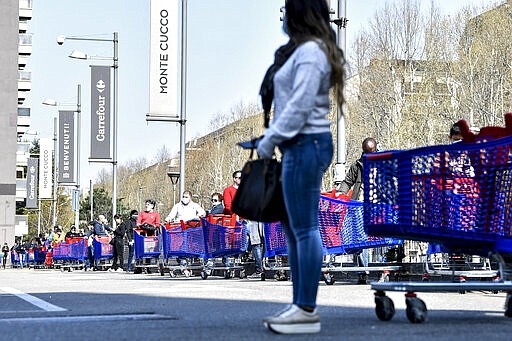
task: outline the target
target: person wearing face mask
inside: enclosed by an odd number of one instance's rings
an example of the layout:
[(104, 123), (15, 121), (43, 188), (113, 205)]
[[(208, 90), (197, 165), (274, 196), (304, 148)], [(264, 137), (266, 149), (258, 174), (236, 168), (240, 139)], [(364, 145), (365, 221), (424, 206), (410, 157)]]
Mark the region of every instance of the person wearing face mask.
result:
[(203, 208), (199, 204), (192, 201), (192, 195), (190, 191), (184, 191), (182, 197), (181, 201), (174, 206), (171, 211), (165, 219), (166, 222), (178, 222), (182, 220), (185, 222), (193, 220), (198, 220), (206, 214)]
[(130, 213), (130, 217), (126, 222), (126, 237), (128, 244), (128, 261), (127, 265), (126, 272), (131, 272), (132, 268), (132, 264), (134, 253), (134, 234), (133, 230), (137, 228), (137, 224), (138, 212), (137, 210), (132, 210)]
[(160, 217), (159, 213), (155, 211), (156, 202), (151, 199), (145, 200), (145, 210), (140, 212), (137, 218), (137, 228), (141, 229), (146, 231), (146, 236), (151, 236), (155, 234), (155, 231), (158, 232), (160, 225)]

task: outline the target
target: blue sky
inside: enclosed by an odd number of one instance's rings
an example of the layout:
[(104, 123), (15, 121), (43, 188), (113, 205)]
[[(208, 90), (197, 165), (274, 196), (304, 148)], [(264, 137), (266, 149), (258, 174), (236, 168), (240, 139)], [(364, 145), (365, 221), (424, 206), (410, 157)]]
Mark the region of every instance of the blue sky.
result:
[[(26, 68), (32, 71), (32, 89), (24, 105), (32, 108), (32, 129), (38, 131), (41, 137), (51, 137), (56, 109), (40, 104), (45, 98), (52, 98), (64, 104), (71, 104), (62, 109), (71, 109), (76, 101), (76, 84), (82, 84), (82, 123), (81, 180), (82, 186), (88, 186), (89, 179), (93, 179), (100, 168), (111, 166), (86, 163), (89, 155), (90, 97), (90, 65), (102, 62), (74, 60), (67, 57), (74, 49), (98, 56), (112, 56), (112, 44), (68, 40), (61, 47), (55, 42), (58, 35), (111, 38), (114, 31), (119, 31), (119, 113), (118, 158), (120, 164), (144, 155), (151, 160), (160, 146), (164, 145), (175, 153), (179, 148), (179, 128), (176, 124), (164, 123), (146, 123), (145, 116), (149, 108), (148, 96), (149, 66), (149, 0), (33, 0), (33, 18), (29, 23), (29, 32), (33, 34), (33, 53)], [(187, 140), (205, 133), (210, 119), (217, 113), (229, 111), (236, 103), (259, 103), (258, 92), (260, 83), (267, 67), (272, 63), (274, 50), (287, 39), (282, 32), (279, 8), (284, 5), (284, 0), (188, 0), (188, 53)], [(350, 20), (347, 30), (348, 49), (351, 39), (385, 0), (347, 0), (347, 16)], [(444, 13), (452, 13), (464, 5), (478, 5), (496, 2), (491, 0), (459, 0), (455, 1), (436, 1)], [(424, 0), (427, 5), (431, 0)]]

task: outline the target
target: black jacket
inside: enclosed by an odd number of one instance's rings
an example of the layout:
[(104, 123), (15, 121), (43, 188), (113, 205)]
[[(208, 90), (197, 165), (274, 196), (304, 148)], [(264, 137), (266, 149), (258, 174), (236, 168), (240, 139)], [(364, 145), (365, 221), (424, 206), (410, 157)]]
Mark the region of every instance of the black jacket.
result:
[(118, 241), (122, 242), (126, 233), (126, 223), (124, 222), (117, 226), (117, 227), (114, 231), (114, 238)]
[(136, 225), (137, 220), (132, 218), (131, 218), (124, 222), (125, 225), (126, 223), (126, 233), (127, 239), (128, 241), (132, 241), (134, 238), (134, 234), (133, 230), (137, 228), (137, 223)]
[(351, 187), (353, 190), (352, 198), (355, 200), (358, 200), (362, 184), (363, 165), (362, 160), (362, 157), (352, 164), (349, 169), (344, 180), (340, 184), (337, 191), (347, 194)]

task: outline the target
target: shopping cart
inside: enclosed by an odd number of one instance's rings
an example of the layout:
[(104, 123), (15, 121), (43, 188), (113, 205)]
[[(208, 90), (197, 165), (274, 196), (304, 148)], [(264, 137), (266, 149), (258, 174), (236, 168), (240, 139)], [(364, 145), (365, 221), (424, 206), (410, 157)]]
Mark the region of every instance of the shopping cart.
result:
[(203, 271), (203, 265), (202, 259), (205, 254), (204, 233), (200, 222), (191, 222), (187, 223), (182, 221), (180, 223), (168, 224), (165, 225), (162, 233), (163, 249), (163, 258), (160, 270), (162, 275), (168, 271), (171, 277), (176, 277), (179, 273), (187, 277), (192, 275), (193, 271)]
[(29, 268), (41, 268), (45, 266), (45, 264), (46, 252), (41, 249), (41, 248), (36, 247), (32, 247), (28, 249), (27, 256), (27, 263)]
[(146, 236), (144, 230), (138, 230), (134, 230), (135, 261), (134, 268), (134, 273), (139, 274), (143, 272), (151, 273), (153, 268), (160, 271), (161, 265), (161, 260), (160, 260), (162, 252), (161, 247), (161, 235), (155, 236)]
[(60, 269), (65, 272), (66, 270), (70, 272), (76, 269), (84, 269), (85, 265), (85, 261), (88, 255), (87, 242), (87, 237), (75, 237), (71, 238), (66, 238), (66, 244), (69, 245), (69, 257), (67, 257), (66, 261), (61, 264)]
[[(427, 309), (425, 303), (416, 296), (415, 292), (462, 292), (474, 290), (507, 291), (505, 315), (512, 318), (512, 285), (510, 281), (512, 276), (512, 234), (510, 222), (512, 218), (512, 160), (510, 156), (512, 148), (512, 136), (495, 139), (487, 128), (482, 128), (482, 138), (473, 136), (472, 140), (479, 143), (459, 143), (420, 148), (406, 151), (393, 151), (364, 155), (364, 171), (365, 201), (364, 222), (369, 234), (438, 243), (453, 253), (464, 253), (492, 257), (498, 261), (500, 280), (493, 282), (431, 283), (372, 283), (372, 289), (376, 290), (375, 297), (377, 317), (384, 321), (391, 320), (395, 311), (393, 302), (385, 295), (385, 291), (406, 291), (406, 316), (412, 323), (420, 323), (427, 319)], [(499, 128), (500, 135), (505, 128)]]
[(71, 253), (70, 244), (68, 244), (64, 242), (60, 242), (54, 244), (52, 252), (53, 262), (53, 264), (54, 268), (59, 269), (63, 272), (65, 268), (64, 266), (70, 261)]
[(113, 256), (113, 247), (110, 243), (112, 237), (108, 236), (95, 236), (93, 240), (94, 256), (95, 268), (102, 270), (106, 270), (110, 268), (112, 262)]
[(322, 270), (324, 282), (330, 286), (335, 282), (333, 274), (335, 272), (345, 273), (352, 272), (364, 273), (365, 283), (366, 281), (366, 272), (378, 272), (384, 274), (380, 277), (384, 280), (388, 280), (390, 274), (401, 269), (400, 265), (381, 264), (366, 266), (359, 266), (345, 265), (341, 262), (337, 263), (334, 262), (334, 255), (351, 254), (357, 253), (365, 249), (394, 246), (403, 244), (403, 240), (395, 238), (386, 238), (369, 235), (365, 232), (363, 223), (364, 207), (363, 203), (351, 200), (350, 201), (324, 196), (320, 197), (318, 218), (323, 247), (324, 255), (328, 256), (328, 260)]
[[(355, 272), (370, 272), (370, 271), (391, 273), (400, 270), (401, 266), (391, 265), (353, 266), (352, 262), (348, 266), (342, 262), (334, 262), (334, 256), (355, 253), (368, 248), (399, 245), (404, 242), (399, 239), (368, 236), (364, 230), (363, 221), (363, 203), (355, 201), (349, 201), (346, 196), (336, 197), (332, 195), (321, 195), (319, 203), (318, 220), (323, 249), (323, 253), (327, 260), (322, 269), (322, 278), (326, 284), (331, 285), (335, 283), (333, 273), (338, 272), (342, 273)], [(265, 248), (265, 269), (275, 271), (274, 279), (279, 280), (289, 279), (285, 272), (289, 271), (287, 264), (287, 247), (285, 234), (279, 222), (264, 224)]]
[[(204, 236), (205, 248), (204, 260), (205, 260), (204, 270), (200, 274), (202, 279), (206, 279), (217, 271), (221, 272), (224, 278), (228, 279), (235, 277), (237, 273), (239, 278), (245, 278), (245, 273), (243, 265), (239, 264), (241, 259), (237, 258), (228, 263), (229, 258), (243, 254), (247, 250), (248, 242), (248, 238), (246, 225), (237, 222), (235, 216), (228, 216), (219, 220), (214, 217), (207, 219), (201, 219)], [(222, 264), (216, 263), (216, 259), (222, 258)]]

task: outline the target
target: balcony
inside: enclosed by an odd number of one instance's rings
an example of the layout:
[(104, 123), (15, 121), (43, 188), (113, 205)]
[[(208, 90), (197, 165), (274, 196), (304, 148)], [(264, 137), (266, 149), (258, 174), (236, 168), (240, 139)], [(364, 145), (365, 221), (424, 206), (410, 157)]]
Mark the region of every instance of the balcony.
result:
[(32, 34), (22, 33), (23, 34), (19, 34), (19, 51), (18, 51), (20, 55), (26, 55), (28, 56), (32, 54)]
[(25, 68), (26, 65), (28, 61), (28, 57), (29, 56), (25, 55), (18, 54), (18, 68), (21, 69)]
[(30, 91), (31, 89), (31, 73), (30, 71), (22, 70), (18, 70), (18, 92), (23, 91)]
[(15, 215), (15, 236), (22, 236), (28, 234), (28, 215)]
[(22, 200), (26, 199), (26, 189), (27, 191), (26, 184), (27, 180), (25, 179), (16, 179), (16, 201), (24, 201)]
[(19, 18), (22, 19), (30, 20), (32, 17), (33, 0), (19, 0)]
[(28, 29), (28, 22), (25, 20), (20, 20), (19, 23), (19, 33), (26, 33), (26, 32)]

